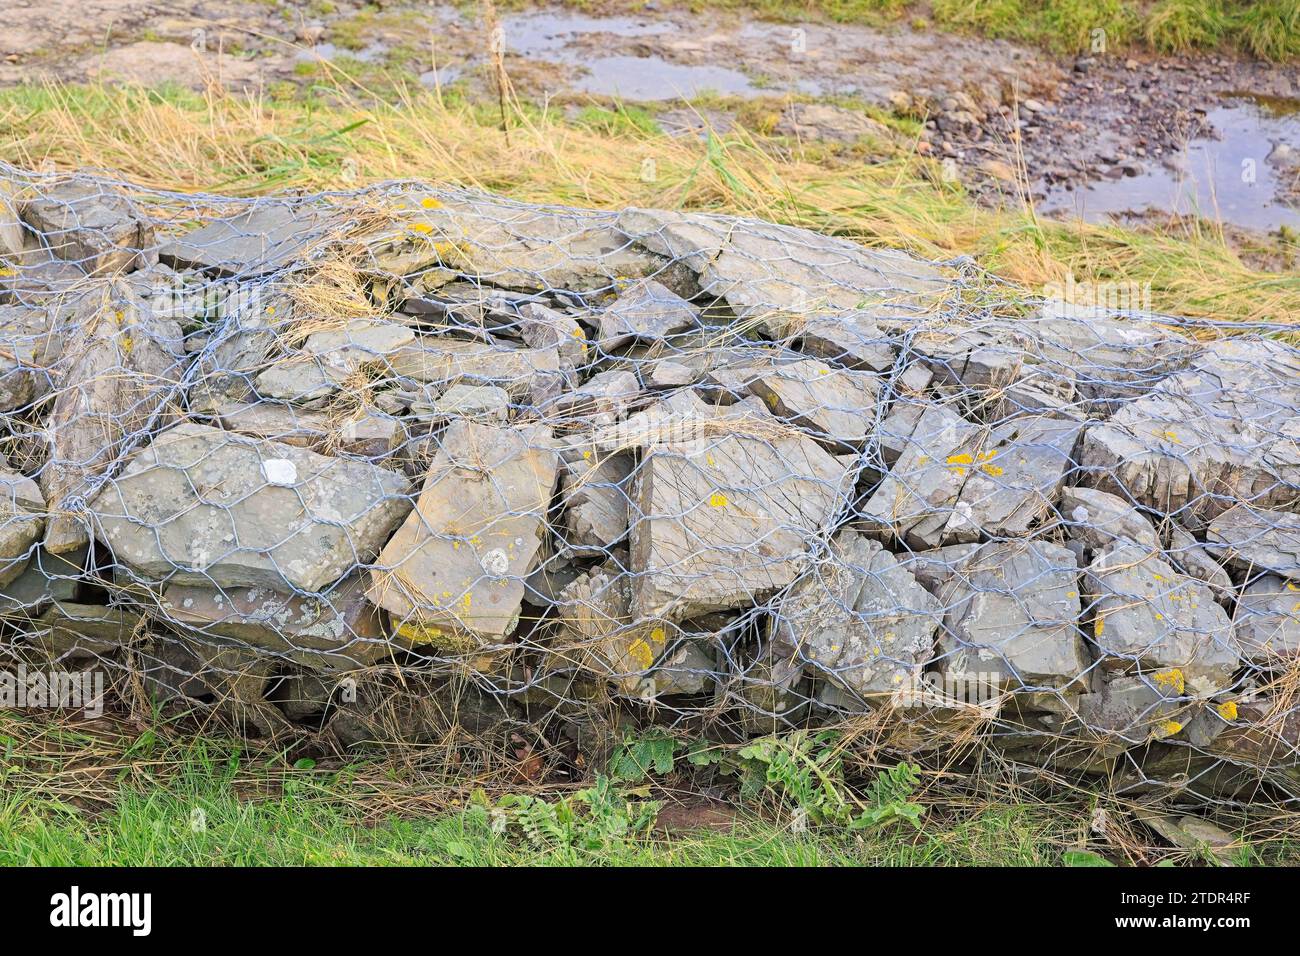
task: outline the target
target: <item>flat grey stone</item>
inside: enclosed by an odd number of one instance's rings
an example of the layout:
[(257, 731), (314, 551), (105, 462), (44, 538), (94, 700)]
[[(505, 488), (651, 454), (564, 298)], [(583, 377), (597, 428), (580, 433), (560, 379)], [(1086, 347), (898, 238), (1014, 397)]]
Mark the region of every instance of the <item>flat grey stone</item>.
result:
[(805, 660), (836, 683), (864, 696), (891, 695), (908, 690), (920, 677), (921, 668), (933, 655), (935, 635), (942, 619), (942, 607), (899, 561), (878, 543), (856, 532), (842, 531), (832, 539), (826, 559), (817, 561), (783, 598), (774, 626), (773, 645), (788, 648), (795, 657)]
[(1183, 709), (1178, 702), (1180, 692), (1168, 682), (1158, 683), (1148, 677), (1113, 676), (1102, 682), (1098, 692), (1081, 695), (1078, 705), (1079, 720), (1089, 731), (1121, 737), (1130, 744), (1140, 744), (1152, 739), (1164, 739), (1183, 730), (1183, 721), (1178, 719)]
[(557, 348), (562, 367), (573, 369), (586, 364), (588, 353), (588, 344), (586, 331), (580, 323), (571, 316), (534, 302), (526, 302), (519, 306), (518, 330), (521, 338), (531, 348)]
[(640, 368), (643, 383), (649, 388), (674, 388), (693, 384), (697, 377), (695, 370), (685, 364), (668, 359), (657, 359), (649, 361), (648, 368)]
[(112, 654), (131, 643), (132, 639), (140, 634), (141, 614), (127, 608), (58, 601), (49, 606), (30, 627), (27, 639), (28, 643), (41, 649), (48, 658), (54, 661), (86, 657), (101, 658)]
[(632, 583), (629, 575), (608, 567), (595, 569), (576, 579), (562, 591), (557, 602), (557, 618), (561, 623), (556, 645), (557, 651), (614, 684), (624, 694), (639, 698), (652, 698), (659, 692), (652, 672), (659, 659), (679, 634), (673, 625), (658, 621), (635, 621), (632, 611)]
[(558, 458), (548, 429), (542, 426), (508, 427), (488, 425), (462, 419), (448, 425), (413, 512), (380, 553), (369, 590), (370, 599), (393, 614), (403, 637), (443, 648), (473, 648), (501, 640), (515, 629), (525, 591), (525, 579), (533, 569), (546, 527), (546, 518), (557, 479)]
[(1300, 654), (1300, 584), (1272, 574), (1265, 574), (1248, 584), (1237, 599), (1233, 626), (1244, 655), (1250, 662), (1265, 667), (1286, 666)]
[(1112, 671), (1135, 670), (1162, 673), (1200, 695), (1228, 688), (1240, 663), (1240, 649), (1225, 611), (1215, 602), (1211, 590), (1200, 582), (1180, 574), (1148, 549), (1120, 540), (1101, 551), (1087, 568), (1085, 588), (1092, 602), (1093, 642), (1100, 651), (1102, 667)]
[(850, 446), (862, 446), (875, 424), (878, 413), (877, 405), (881, 387), (878, 377), (869, 372), (832, 367), (821, 361), (810, 359), (761, 370), (746, 386), (750, 393), (766, 402), (774, 415), (805, 428), (833, 442)]
[(561, 370), (558, 350), (554, 347), (530, 349), (499, 342), (487, 343), (454, 339), (447, 336), (422, 336), (416, 342), (389, 355), (387, 359), (388, 366), (395, 375), (443, 388), (458, 384), (494, 385), (505, 389), (513, 400), (538, 404), (559, 393), (566, 379)]
[(358, 320), (350, 322), (343, 329), (316, 332), (308, 336), (303, 345), (303, 352), (318, 357), (325, 368), (341, 381), (368, 363), (383, 361), (394, 352), (415, 342), (416, 334), (408, 325), (380, 320)]
[(1207, 584), (1221, 597), (1226, 597), (1234, 588), (1231, 578), (1222, 566), (1196, 538), (1170, 520), (1165, 527), (1166, 554), (1176, 567), (1184, 573)]
[(1049, 379), (1072, 380), (1081, 398), (1094, 402), (1098, 410), (1106, 411), (1124, 401), (1147, 393), (1168, 376), (1185, 366), (1199, 350), (1201, 346), (1148, 318), (1137, 316), (1121, 317), (1103, 308), (1077, 307), (1050, 300), (1039, 313), (1017, 321), (1017, 329), (1029, 339), (1028, 353)]
[(495, 386), (459, 384), (451, 387), (430, 405), (417, 401), (411, 405), (412, 414), (418, 417), (427, 415), (436, 419), (445, 420), (465, 418), (490, 424), (502, 424), (508, 418), (510, 407), (510, 395), (506, 390)]
[(896, 360), (896, 346), (869, 314), (849, 311), (808, 316), (802, 323), (794, 326), (792, 341), (795, 347), (806, 353), (838, 366), (884, 372), (892, 369)]
[(618, 213), (568, 207), (527, 205), (484, 193), (416, 188), (406, 192), (395, 202), (403, 229), (419, 231), (438, 250), (441, 264), (500, 288), (542, 291), (559, 290), (590, 291), (613, 288), (617, 280), (660, 274), (667, 264), (662, 257), (632, 242), (620, 227)]
[(79, 580), (85, 573), (89, 550), (88, 546), (63, 554), (52, 554), (38, 545), (22, 573), (0, 589), (0, 616), (25, 621), (37, 615), (54, 601), (76, 602), (81, 590)]
[(641, 616), (679, 620), (711, 611), (743, 606), (793, 582), (802, 570), (810, 543), (851, 495), (854, 478), (844, 463), (824, 451), (818, 444), (796, 433), (773, 431), (745, 434), (732, 422), (730, 433), (649, 447), (638, 470), (630, 515), (631, 565), (637, 575), (634, 607)]
[(1079, 627), (1080, 607), (1078, 567), (1071, 551), (1046, 541), (1016, 541), (985, 544), (963, 561), (938, 591), (938, 603), (945, 609), (944, 630), (940, 635), (940, 666), (946, 674), (957, 675), (995, 689), (1029, 687), (1063, 688), (1085, 678), (1090, 662)]
[(328, 457), (278, 442), (254, 439), (187, 421), (158, 435), (151, 444), (132, 455), (124, 471), (90, 499), (96, 535), (122, 561), (147, 580), (222, 587), (265, 587), (284, 592), (320, 592), (358, 564), (370, 561), (410, 508), (411, 485), (404, 477), (361, 461)]
[(378, 609), (364, 598), (364, 575), (354, 573), (320, 595), (286, 595), (267, 588), (237, 588), (221, 589), (175, 584), (166, 586), (159, 604), (159, 615), (170, 624), (195, 632), (199, 638), (221, 637), (281, 654), (305, 666), (346, 669), (372, 664), (390, 655), (392, 646), (385, 633)]
[(7, 585), (19, 576), (27, 566), (35, 542), (39, 540), (45, 527), (45, 502), (36, 481), (0, 466), (0, 586)]
[(1181, 525), (1194, 533), (1236, 501), (1246, 501), (1259, 508), (1293, 506), (1300, 483), (1300, 420), (1293, 411), (1300, 406), (1300, 355), (1281, 343), (1266, 340), (1230, 339), (1211, 343), (1190, 367), (1163, 379), (1140, 398), (1124, 403), (1109, 421), (1086, 430), (1079, 464), (1096, 476), (1094, 483), (1159, 513), (1176, 515)]
[(563, 452), (559, 501), (564, 510), (563, 525), (563, 541), (566, 548), (576, 554), (607, 553), (609, 548), (626, 536), (628, 529), (628, 511), (633, 463), (630, 455), (604, 454), (588, 449), (575, 449)]
[(58, 390), (45, 425), (47, 461), (38, 478), (50, 512), (44, 538), (47, 549), (56, 553), (77, 549), (89, 540), (88, 522), (79, 505), (91, 494), (104, 472), (116, 466), (120, 445), (129, 438), (137, 441), (173, 419), (168, 408), (180, 383), (185, 358), (181, 328), (174, 320), (161, 319), (154, 311), (155, 300), (144, 299), (133, 284), (118, 278), (101, 282), (61, 313), (54, 333), (62, 338), (64, 354), (55, 381)]
[(601, 313), (598, 343), (601, 350), (607, 353), (634, 341), (659, 341), (674, 333), (690, 328), (698, 322), (698, 310), (684, 299), (652, 279), (643, 279), (624, 291)]
[(580, 386), (557, 397), (545, 411), (547, 417), (570, 418), (603, 418), (607, 420), (621, 418), (627, 408), (642, 392), (641, 384), (634, 372), (622, 370), (612, 370), (596, 374)]
[(0, 305), (0, 412), (11, 412), (28, 406), (48, 390), (50, 377), (49, 367), (58, 354), (58, 339), (51, 336), (46, 311), (13, 305)]
[(864, 312), (873, 318), (918, 317), (926, 303), (949, 287), (942, 268), (898, 251), (869, 249), (845, 239), (821, 235), (798, 228), (736, 217), (630, 208), (618, 213), (618, 227), (641, 247), (684, 265), (696, 274), (701, 292), (723, 298), (742, 321), (758, 321), (774, 338), (783, 339), (797, 331), (807, 316), (843, 310)]
[(158, 255), (162, 262), (175, 268), (190, 268), (244, 277), (250, 277), (277, 271), (303, 263), (311, 249), (324, 235), (329, 224), (328, 210), (324, 207), (279, 200), (260, 203), (237, 215), (215, 220), (179, 238), (162, 244)]
[(1012, 437), (979, 455), (979, 464), (970, 470), (944, 532), (945, 540), (961, 542), (980, 540), (981, 535), (994, 538), (1027, 536), (1048, 516), (1054, 513), (1061, 487), (1073, 465), (1071, 453), (1082, 427), (1077, 422), (1047, 418), (1028, 418), (1013, 422)]
[(934, 375), (936, 383), (998, 393), (1019, 377), (1025, 354), (1025, 344), (1023, 338), (1001, 329), (965, 328), (941, 328), (920, 333), (909, 340), (910, 348), (918, 353)]
[(22, 204), (22, 217), (31, 228), (40, 234), (47, 247), (59, 258), (76, 263), (89, 275), (105, 275), (125, 271), (135, 267), (145, 250), (153, 244), (153, 231), (148, 222), (137, 214), (127, 197), (103, 184), (70, 181), (42, 187), (40, 196)]
[(224, 428), (252, 437), (274, 440), (297, 447), (309, 448), (323, 454), (344, 453), (373, 460), (385, 458), (397, 448), (405, 434), (398, 420), (394, 417), (363, 409), (353, 414), (333, 415), (279, 402), (262, 401), (250, 403), (223, 402), (214, 410)]
[(1062, 489), (1059, 508), (1066, 533), (1070, 538), (1081, 541), (1090, 551), (1099, 551), (1118, 541), (1132, 541), (1154, 554), (1160, 550), (1156, 531), (1150, 520), (1122, 498), (1114, 494), (1082, 486), (1070, 486)]
[(1207, 547), (1234, 567), (1247, 572), (1268, 571), (1300, 582), (1300, 514), (1238, 505), (1216, 517), (1207, 528)]
[(990, 434), (987, 427), (970, 423), (945, 407), (933, 405), (925, 408), (905, 443), (905, 449), (879, 486), (860, 510), (861, 523), (902, 539), (915, 549), (925, 550), (945, 544), (957, 501), (968, 477), (986, 461), (985, 445)]

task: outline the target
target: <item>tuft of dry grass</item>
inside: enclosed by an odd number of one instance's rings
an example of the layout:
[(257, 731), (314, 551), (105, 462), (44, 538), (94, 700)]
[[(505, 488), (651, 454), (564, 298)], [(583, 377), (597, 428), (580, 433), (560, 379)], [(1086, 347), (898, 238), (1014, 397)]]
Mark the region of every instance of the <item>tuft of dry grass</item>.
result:
[[(665, 136), (629, 124), (615, 129), (570, 125), (557, 113), (514, 105), (509, 137), (477, 109), (422, 91), (402, 90), (388, 103), (338, 74), (327, 106), (277, 101), (210, 88), (202, 94), (161, 95), (137, 88), (45, 86), (0, 91), (0, 134), (12, 143), (9, 154), (16, 166), (97, 167), (154, 188), (248, 196), (280, 190), (324, 191), (404, 178), (497, 191), (521, 200), (610, 208), (632, 205), (722, 211), (793, 224), (941, 259), (971, 254), (986, 268), (1034, 293), (1072, 273), (1077, 281), (1149, 282), (1154, 308), (1171, 313), (1248, 322), (1293, 322), (1300, 313), (1300, 276), (1294, 271), (1266, 272), (1244, 261), (1220, 230), (1199, 221), (1178, 221), (1141, 230), (1046, 220), (1013, 199), (1001, 211), (978, 207), (959, 188), (934, 176), (931, 161), (906, 151), (873, 166), (817, 161), (801, 150), (778, 155), (760, 137), (742, 129), (701, 139)], [(1294, 258), (1295, 249), (1280, 237), (1274, 258)]]

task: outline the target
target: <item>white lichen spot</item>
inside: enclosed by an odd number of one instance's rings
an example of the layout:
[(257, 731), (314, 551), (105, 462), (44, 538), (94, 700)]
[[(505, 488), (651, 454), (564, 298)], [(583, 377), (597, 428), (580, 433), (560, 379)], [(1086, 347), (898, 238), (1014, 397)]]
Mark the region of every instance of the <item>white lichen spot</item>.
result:
[(297, 474), (296, 467), (292, 461), (287, 459), (269, 459), (262, 462), (262, 472), (267, 482), (273, 485), (288, 487), (293, 486), (297, 480)]

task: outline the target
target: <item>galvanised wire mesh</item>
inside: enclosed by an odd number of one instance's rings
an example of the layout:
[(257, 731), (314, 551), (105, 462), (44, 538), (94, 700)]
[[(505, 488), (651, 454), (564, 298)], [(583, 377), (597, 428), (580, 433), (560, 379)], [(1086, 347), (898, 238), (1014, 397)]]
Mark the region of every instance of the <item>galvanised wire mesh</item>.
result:
[(246, 200), (148, 190), (100, 176), (33, 173), (0, 167), (0, 412), (0, 610), (6, 666), (104, 670), (123, 701), (213, 710), (256, 734), (318, 733), (343, 744), (497, 739), (525, 727), (552, 741), (577, 740), (584, 727), (664, 726), (727, 740), (849, 721), (902, 753), (974, 753), (1135, 793), (1158, 787), (1223, 800), (1300, 788), (1294, 677), (1300, 630), (1300, 355), (1278, 324), (1247, 329), (1149, 314), (1124, 301), (1029, 298), (963, 261), (937, 262), (760, 220), (659, 210), (600, 211), (535, 205), (404, 181), (343, 193)]

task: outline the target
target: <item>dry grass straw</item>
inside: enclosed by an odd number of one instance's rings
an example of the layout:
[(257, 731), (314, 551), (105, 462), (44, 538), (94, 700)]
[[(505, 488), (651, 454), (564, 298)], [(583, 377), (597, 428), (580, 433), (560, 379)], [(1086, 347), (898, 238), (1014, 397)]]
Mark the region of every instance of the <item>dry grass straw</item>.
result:
[[(971, 254), (1006, 278), (1035, 291), (1072, 273), (1078, 281), (1150, 282), (1153, 305), (1161, 311), (1242, 321), (1293, 322), (1300, 313), (1300, 277), (1293, 272), (1266, 272), (1252, 267), (1228, 246), (1222, 234), (1193, 221), (1145, 231), (1042, 220), (1021, 204), (999, 212), (970, 204), (959, 187), (930, 181), (931, 161), (906, 152), (875, 166), (828, 162), (799, 148), (777, 157), (762, 139), (740, 129), (701, 140), (627, 130), (616, 134), (565, 123), (558, 112), (524, 107), (511, 100), (510, 135), (484, 124), (477, 108), (400, 86), (387, 103), (334, 68), (329, 97), (309, 110), (301, 103), (209, 89), (201, 96), (165, 98), (137, 89), (48, 86), (0, 97), (0, 132), (13, 142), (9, 155), (16, 164), (32, 168), (46, 159), (63, 168), (92, 167), (116, 170), (127, 179), (158, 188), (250, 195), (288, 188), (321, 191), (402, 177), (500, 191), (522, 200), (614, 208), (630, 205), (719, 210), (791, 223), (937, 258)], [(652, 161), (656, 176), (643, 176), (645, 161)]]

